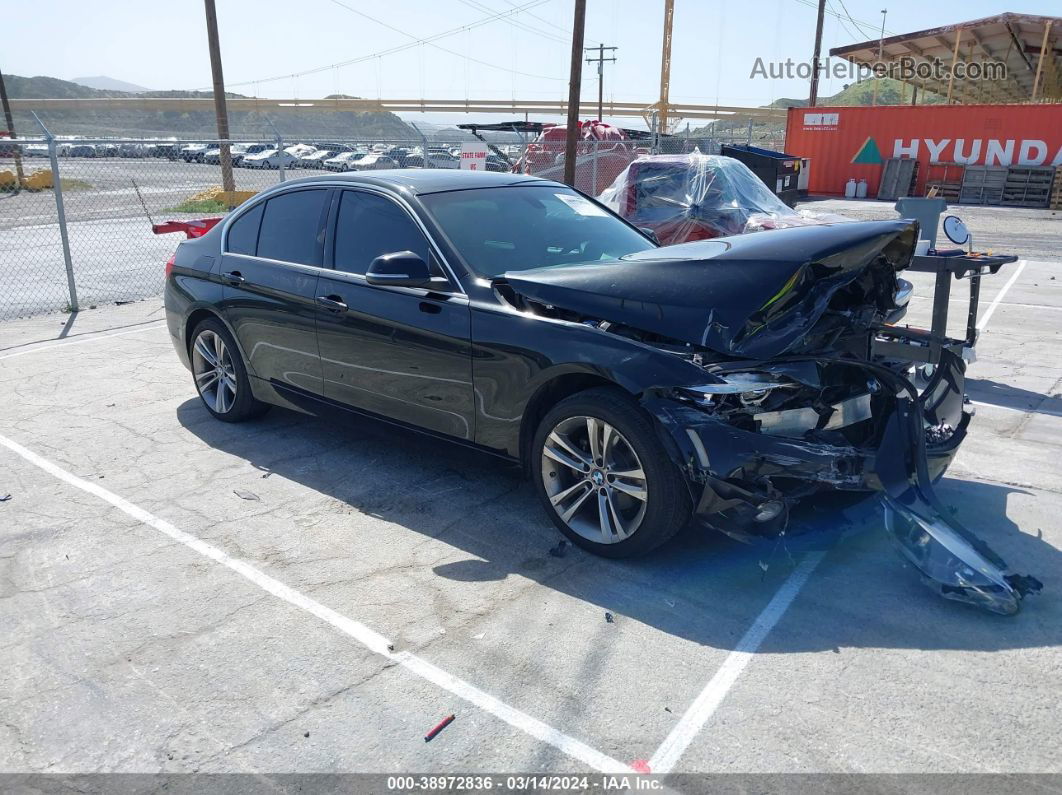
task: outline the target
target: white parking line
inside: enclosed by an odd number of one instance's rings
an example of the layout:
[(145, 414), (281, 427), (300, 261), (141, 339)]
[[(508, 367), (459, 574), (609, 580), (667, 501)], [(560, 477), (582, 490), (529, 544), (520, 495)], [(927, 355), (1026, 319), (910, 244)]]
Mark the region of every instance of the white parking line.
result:
[(649, 769), (652, 774), (665, 775), (671, 771), (683, 753), (718, 708), (767, 635), (784, 614), (826, 553), (821, 551), (807, 554), (790, 575), (704, 688), (671, 731), (649, 761)]
[(0, 355), (0, 361), (8, 359), (66, 347), (94, 342), (105, 339), (156, 330), (165, 327), (165, 321), (161, 320), (155, 324), (113, 333), (99, 334), (88, 337), (65, 341), (60, 340), (50, 344), (44, 344), (11, 353)]
[(998, 409), (1011, 412), (1025, 414), (1037, 413), (1057, 417), (1062, 417), (1062, 412), (1049, 409), (1035, 407), (1027, 408), (1013, 407), (1000, 404), (977, 400), (970, 400), (974, 405), (983, 406), (992, 409)]
[(1016, 281), (1023, 271), (1028, 263), (1028, 260), (1019, 260), (1018, 267), (996, 296), (976, 324), (976, 330), (984, 330), (993, 314), (1003, 298)]
[(377, 654), (400, 665), (411, 672), (467, 701), (517, 729), (551, 746), (598, 771), (616, 773), (632, 773), (630, 767), (551, 727), (539, 720), (508, 705), (487, 693), (409, 652), (391, 652), (387, 638), (359, 622), (342, 615), (262, 572), (244, 561), (232, 557), (222, 550), (178, 528), (95, 483), (79, 478), (16, 442), (0, 435), (0, 444), (32, 464), (71, 486), (99, 498), (137, 520), (155, 529), (196, 552), (228, 568), (274, 596), (320, 619)]

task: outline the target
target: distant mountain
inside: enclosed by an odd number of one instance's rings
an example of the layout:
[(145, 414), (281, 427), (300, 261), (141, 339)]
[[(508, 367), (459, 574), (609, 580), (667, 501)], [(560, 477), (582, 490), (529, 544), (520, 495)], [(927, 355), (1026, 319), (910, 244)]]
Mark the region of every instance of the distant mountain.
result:
[(71, 82), (75, 83), (82, 86), (99, 90), (116, 91), (137, 94), (151, 91), (151, 89), (135, 84), (106, 76), (93, 76), (91, 77), (83, 77), (73, 78)]
[[(824, 106), (870, 106), (875, 104), (874, 80), (866, 80), (848, 85), (835, 95), (819, 98), (818, 104)], [(881, 78), (877, 83), (877, 92), (876, 105), (896, 105), (909, 103), (913, 94), (910, 85), (904, 91), (902, 82), (889, 78)], [(782, 98), (772, 103), (769, 107), (785, 108), (794, 107), (805, 107), (809, 104), (807, 98), (796, 99)], [(930, 92), (921, 92), (919, 98), (919, 104), (939, 104), (944, 102), (944, 98)]]
[[(308, 108), (297, 111), (272, 114), (268, 118), (256, 112), (229, 112), (231, 138), (272, 139), (274, 134), (268, 122), (272, 121), (286, 139), (296, 140), (300, 137), (322, 139), (364, 138), (406, 140), (417, 140), (416, 132), (392, 112), (328, 112)], [(150, 137), (212, 138), (216, 136), (216, 120), (213, 110), (192, 112), (106, 109), (94, 110), (69, 109), (40, 112), (41, 119), (55, 135)], [(99, 89), (47, 76), (23, 77), (16, 75), (4, 75), (8, 93), (12, 99), (156, 97), (212, 97), (212, 92), (182, 91), (126, 91), (114, 89)], [(14, 113), (16, 130), (31, 134), (38, 132), (38, 128), (29, 112)], [(226, 97), (239, 98), (243, 96), (227, 91)]]

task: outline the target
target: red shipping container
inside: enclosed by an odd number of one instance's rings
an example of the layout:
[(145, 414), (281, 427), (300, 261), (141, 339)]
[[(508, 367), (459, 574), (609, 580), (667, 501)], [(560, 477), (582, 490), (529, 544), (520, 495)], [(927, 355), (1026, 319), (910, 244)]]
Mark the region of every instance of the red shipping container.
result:
[(995, 166), (1062, 166), (1062, 104), (1038, 104), (1034, 105), (945, 105), (789, 108), (785, 150), (788, 154), (810, 158), (809, 192), (813, 194), (843, 195), (848, 179), (867, 179), (869, 196), (876, 196), (885, 158), (914, 157), (920, 161), (916, 194), (922, 195), (926, 173), (931, 163), (959, 163)]

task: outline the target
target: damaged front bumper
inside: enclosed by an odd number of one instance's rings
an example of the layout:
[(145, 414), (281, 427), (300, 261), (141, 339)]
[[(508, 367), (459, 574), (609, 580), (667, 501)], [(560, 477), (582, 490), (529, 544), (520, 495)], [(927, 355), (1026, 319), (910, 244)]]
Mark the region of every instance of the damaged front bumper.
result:
[[(870, 443), (853, 444), (828, 433), (793, 434), (793, 416), (778, 418), (779, 412), (763, 412), (764, 422), (756, 430), (740, 427), (697, 406), (664, 396), (647, 397), (645, 402), (677, 449), (696, 505), (695, 514), (703, 523), (741, 540), (778, 536), (786, 531), (790, 506), (805, 495), (835, 490), (880, 492), (884, 495), (885, 525), (906, 558), (920, 570), (927, 584), (944, 597), (973, 604), (993, 612), (1010, 615), (1018, 611), (1022, 598), (1042, 587), (1037, 579), (1012, 573), (1001, 558), (952, 518), (936, 497), (932, 484), (944, 474), (966, 435), (971, 415), (964, 407), (964, 364), (959, 356), (946, 352), (932, 378), (920, 395), (911, 382), (884, 365), (844, 360), (844, 365), (864, 368), (892, 397), (875, 401), (877, 417), (864, 416), (863, 401), (834, 405), (834, 425), (876, 422), (879, 429)], [(817, 431), (830, 430), (830, 421), (822, 421)]]

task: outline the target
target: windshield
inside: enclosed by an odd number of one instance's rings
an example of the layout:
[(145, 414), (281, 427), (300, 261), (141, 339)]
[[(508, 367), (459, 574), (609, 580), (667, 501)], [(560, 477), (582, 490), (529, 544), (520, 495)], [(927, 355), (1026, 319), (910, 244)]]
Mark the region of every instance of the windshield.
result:
[(509, 271), (520, 271), (544, 266), (579, 264), (614, 259), (656, 247), (647, 238), (610, 213), (569, 188), (548, 185), (523, 185), (455, 191), (424, 195), (420, 199), (470, 268), (481, 276), (494, 277)]

